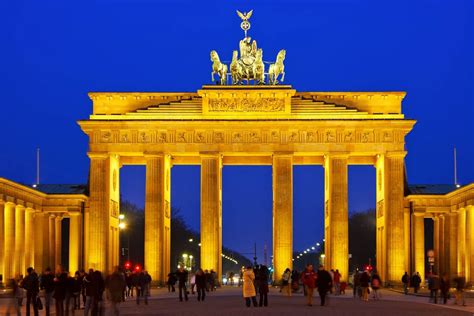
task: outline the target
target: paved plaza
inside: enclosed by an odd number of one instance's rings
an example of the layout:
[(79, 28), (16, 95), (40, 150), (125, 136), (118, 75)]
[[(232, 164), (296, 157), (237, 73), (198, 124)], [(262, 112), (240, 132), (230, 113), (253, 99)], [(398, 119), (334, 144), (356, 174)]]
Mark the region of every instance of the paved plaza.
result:
[[(290, 298), (284, 297), (276, 289), (272, 289), (269, 298), (269, 307), (246, 308), (239, 288), (225, 288), (209, 293), (205, 302), (198, 302), (195, 295), (190, 295), (189, 301), (180, 303), (177, 297), (177, 293), (167, 293), (162, 289), (153, 291), (148, 305), (141, 303), (138, 307), (134, 300), (128, 300), (120, 306), (121, 315), (230, 315), (345, 315), (381, 315), (385, 316), (396, 315), (474, 315), (474, 299), (468, 299), (468, 307), (454, 306), (452, 299), (448, 305), (436, 305), (428, 303), (428, 298), (422, 297), (409, 296), (386, 290), (382, 291), (382, 299), (378, 301), (363, 302), (357, 299), (353, 299), (351, 294), (337, 297), (333, 296), (329, 297), (329, 305), (324, 307), (319, 306), (319, 297), (315, 295), (314, 305), (310, 307), (305, 305), (305, 300), (301, 293), (297, 294)], [(0, 315), (5, 315), (6, 299), (0, 299)], [(76, 311), (73, 315), (83, 315), (83, 311)], [(51, 315), (55, 315), (53, 307)], [(44, 311), (40, 311), (40, 315), (44, 315)], [(26, 314), (23, 308), (22, 315)]]

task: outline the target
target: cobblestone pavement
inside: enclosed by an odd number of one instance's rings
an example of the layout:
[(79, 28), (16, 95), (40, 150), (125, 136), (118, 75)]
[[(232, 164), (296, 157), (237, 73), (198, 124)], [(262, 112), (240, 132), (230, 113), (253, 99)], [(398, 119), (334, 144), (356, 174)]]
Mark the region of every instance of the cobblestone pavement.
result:
[[(323, 307), (319, 306), (319, 298), (316, 293), (312, 307), (306, 306), (304, 297), (297, 293), (290, 298), (284, 297), (275, 289), (271, 289), (269, 297), (269, 307), (246, 308), (239, 288), (224, 288), (214, 292), (208, 293), (205, 302), (198, 302), (195, 295), (190, 294), (188, 302), (179, 302), (177, 293), (168, 293), (163, 289), (153, 290), (148, 306), (142, 303), (138, 306), (132, 298), (120, 305), (120, 315), (204, 315), (208, 316), (213, 315), (307, 315), (380, 315), (386, 316), (397, 315), (474, 315), (474, 299), (468, 299), (466, 307), (453, 305), (453, 299), (446, 305), (437, 305), (429, 303), (426, 297), (409, 296), (386, 290), (382, 291), (382, 299), (375, 301), (363, 302), (357, 299), (353, 299), (349, 293), (342, 296), (330, 296), (328, 306)], [(0, 315), (4, 316), (7, 299), (0, 299)], [(83, 316), (83, 310), (68, 315)], [(110, 311), (109, 307), (106, 303), (105, 310)], [(44, 315), (44, 311), (40, 311), (40, 315)], [(26, 314), (23, 308), (22, 316)]]

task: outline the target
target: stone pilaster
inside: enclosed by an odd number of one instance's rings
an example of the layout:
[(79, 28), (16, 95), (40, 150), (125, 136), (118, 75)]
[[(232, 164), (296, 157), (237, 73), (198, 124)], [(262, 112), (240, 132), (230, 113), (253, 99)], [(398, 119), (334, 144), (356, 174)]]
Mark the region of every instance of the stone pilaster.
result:
[(414, 268), (416, 270), (411, 272), (419, 272), (421, 276), (422, 280), (424, 280), (425, 274), (425, 247), (424, 224), (424, 214), (418, 214), (414, 213), (412, 216), (413, 230), (413, 238), (414, 236), (413, 244), (413, 248)]
[(56, 254), (55, 256), (56, 248), (56, 241), (55, 228), (56, 230), (55, 223), (55, 219), (56, 215), (50, 214), (48, 220), (48, 224), (49, 240), (48, 244), (49, 251), (49, 255), (48, 264), (52, 270), (53, 271), (55, 271), (56, 265)]
[(213, 269), (218, 274), (219, 280), (221, 279), (222, 261), (221, 255), (222, 247), (222, 159), (220, 154), (217, 153), (213, 154), (202, 154), (201, 157), (201, 268), (210, 270)]
[(16, 206), (15, 231), (15, 273), (20, 273), (18, 274), (26, 275), (25, 261), (25, 207), (21, 205)]
[(56, 216), (55, 219), (55, 233), (54, 231), (55, 239), (55, 245), (54, 243), (55, 251), (55, 266), (62, 264), (62, 254), (61, 250), (62, 246), (62, 216)]
[(43, 272), (49, 265), (48, 259), (49, 257), (49, 250), (48, 246), (49, 238), (49, 221), (48, 216), (43, 213), (44, 212), (35, 211), (34, 220), (34, 232), (35, 236), (34, 241), (34, 246), (35, 250), (34, 255), (34, 266), (37, 272)]
[[(380, 239), (383, 244), (382, 249), (385, 249), (386, 253), (382, 253), (383, 259), (382, 274), (385, 282), (394, 283), (400, 283), (400, 275), (403, 275), (407, 266), (406, 258), (405, 239), (405, 231), (406, 227), (405, 223), (404, 206), (404, 159), (406, 152), (389, 152), (384, 155), (379, 155), (377, 161), (377, 199), (381, 205), (378, 206), (383, 217), (379, 219), (377, 224), (379, 228), (383, 228), (383, 234)], [(380, 256), (377, 253), (377, 262)]]
[(161, 154), (146, 155), (146, 193), (145, 216), (145, 266), (154, 281), (164, 282), (170, 270), (169, 266), (170, 256), (170, 159), (169, 155)]
[(342, 280), (348, 280), (349, 243), (348, 236), (348, 155), (336, 155), (332, 154), (326, 155), (324, 164), (325, 170), (325, 253), (326, 257), (325, 260), (327, 269), (338, 269), (342, 276)]
[(273, 250), (274, 280), (279, 281), (286, 268), (292, 269), (293, 245), (293, 156), (289, 154), (274, 154), (273, 157)]
[(16, 225), (16, 216), (15, 211), (16, 207), (14, 203), (7, 202), (4, 207), (5, 215), (4, 228), (5, 226), (5, 238), (4, 263), (5, 261), (4, 270), (4, 279), (7, 280), (15, 277), (15, 256), (16, 258), (15, 249), (15, 239), (16, 231), (15, 233)]
[(440, 215), (439, 218), (439, 251), (437, 255), (435, 252), (436, 259), (438, 263), (440, 274), (442, 274), (447, 271), (446, 270), (446, 266), (445, 237), (445, 226), (446, 216), (444, 215)]
[(458, 243), (457, 246), (457, 273), (461, 275), (465, 276), (466, 269), (466, 209), (462, 208), (458, 210), (457, 221), (458, 219), (457, 228), (457, 236), (456, 238)]
[[(5, 250), (5, 225), (4, 227), (5, 219), (5, 202), (2, 200), (0, 200), (0, 273), (3, 277), (5, 274), (4, 270)], [(2, 281), (5, 282), (5, 280)]]
[(82, 214), (78, 212), (76, 213), (70, 213), (69, 216), (70, 225), (69, 232), (69, 270), (71, 274), (77, 271), (81, 268), (81, 262), (82, 236)]
[(25, 212), (25, 268), (31, 267), (35, 267), (35, 246), (34, 242), (37, 236), (36, 229), (34, 221), (35, 211), (31, 208), (27, 208)]
[(446, 213), (445, 232), (445, 246), (446, 264), (445, 268), (447, 273), (449, 274), (450, 278), (454, 278), (457, 272), (457, 254), (458, 256), (457, 249), (458, 243), (457, 239), (458, 235), (457, 226), (458, 226), (457, 213)]

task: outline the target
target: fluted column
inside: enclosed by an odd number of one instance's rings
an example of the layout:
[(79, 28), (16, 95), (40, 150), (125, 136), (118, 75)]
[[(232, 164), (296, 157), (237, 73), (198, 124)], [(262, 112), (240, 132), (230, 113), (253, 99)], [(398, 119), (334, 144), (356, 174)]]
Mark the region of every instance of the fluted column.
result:
[(348, 277), (348, 257), (349, 251), (348, 228), (348, 155), (326, 155), (324, 164), (325, 170), (325, 251), (327, 266), (328, 269), (338, 269), (342, 275), (342, 279), (347, 281)]
[(466, 209), (462, 208), (458, 210), (457, 220), (458, 218), (457, 231), (457, 239), (458, 243), (457, 254), (457, 273), (461, 275), (465, 276), (466, 260)]
[(17, 205), (16, 208), (15, 231), (15, 272), (21, 274), (26, 275), (25, 260), (25, 207), (21, 205)]
[(56, 249), (55, 220), (56, 215), (49, 214), (48, 224), (49, 240), (48, 244), (49, 252), (49, 258), (48, 260), (49, 264), (48, 264), (52, 271), (55, 271), (55, 267), (56, 255), (55, 256)]
[(154, 281), (164, 282), (169, 272), (170, 250), (170, 156), (161, 153), (159, 154), (149, 154), (145, 156), (146, 160), (146, 193), (145, 216), (145, 266)]
[[(5, 263), (4, 265), (5, 255), (5, 229), (4, 225), (5, 221), (5, 202), (2, 200), (0, 200), (0, 273), (3, 277), (5, 274), (4, 269)], [(2, 281), (5, 282), (5, 280)]]
[(422, 280), (424, 280), (425, 274), (425, 249), (424, 226), (424, 214), (418, 214), (414, 213), (412, 217), (413, 227), (413, 233), (414, 237), (413, 248), (414, 265), (415, 271), (412, 272), (419, 272), (421, 276)]
[(383, 215), (381, 222), (383, 226), (384, 235), (382, 239), (385, 243), (384, 247), (386, 251), (384, 261), (386, 262), (384, 274), (387, 282), (394, 283), (400, 283), (400, 277), (405, 271), (407, 264), (406, 259), (405, 239), (404, 208), (404, 159), (406, 152), (389, 152), (384, 155), (379, 155), (377, 162), (377, 187), (381, 186), (380, 193), (383, 198), (381, 207)]
[(55, 245), (54, 243), (55, 249), (55, 266), (62, 264), (62, 251), (61, 253), (62, 245), (62, 216), (56, 216), (55, 221)]
[(48, 246), (49, 240), (49, 220), (47, 215), (42, 212), (36, 211), (34, 218), (34, 236), (35, 234), (34, 243), (34, 249), (35, 247), (34, 256), (34, 267), (38, 273), (43, 272), (49, 265), (48, 258), (49, 260), (49, 250)]
[(34, 213), (35, 211), (31, 208), (27, 208), (25, 212), (25, 268), (31, 267), (35, 267), (35, 246), (34, 242), (37, 237), (37, 233), (34, 221)]
[(457, 252), (458, 242), (457, 237), (458, 239), (458, 230), (457, 232), (458, 226), (457, 213), (446, 213), (445, 232), (445, 244), (446, 266), (446, 271), (452, 279), (457, 273), (457, 257), (458, 253)]
[(201, 268), (210, 270), (213, 269), (218, 274), (219, 280), (221, 279), (222, 263), (221, 253), (222, 249), (222, 159), (220, 154), (217, 153), (213, 154), (202, 154), (201, 157)]
[(274, 280), (279, 281), (286, 268), (292, 269), (293, 245), (293, 156), (289, 154), (274, 154), (273, 157), (273, 248)]
[(80, 263), (81, 263), (80, 256), (81, 258), (82, 240), (82, 214), (78, 212), (74, 213), (69, 213), (69, 220), (70, 224), (69, 229), (69, 270), (72, 274), (77, 271), (81, 268)]
[(439, 255), (437, 255), (437, 259), (439, 267), (439, 272), (442, 276), (446, 271), (446, 265), (445, 244), (445, 215), (440, 215), (439, 218)]
[(438, 215), (437, 214), (433, 216), (433, 231), (434, 251), (435, 257), (434, 268), (434, 272), (439, 275), (440, 275), (440, 267), (439, 263), (440, 253), (440, 240), (439, 236), (440, 228), (439, 229), (440, 224), (440, 220)]
[(16, 225), (16, 215), (15, 213), (16, 205), (10, 202), (6, 202), (4, 207), (5, 215), (4, 225), (5, 231), (5, 238), (4, 263), (5, 261), (4, 270), (4, 279), (7, 280), (15, 277), (15, 239), (16, 231), (15, 233)]
[(474, 281), (474, 207), (470, 204), (466, 209), (466, 279), (469, 283)]

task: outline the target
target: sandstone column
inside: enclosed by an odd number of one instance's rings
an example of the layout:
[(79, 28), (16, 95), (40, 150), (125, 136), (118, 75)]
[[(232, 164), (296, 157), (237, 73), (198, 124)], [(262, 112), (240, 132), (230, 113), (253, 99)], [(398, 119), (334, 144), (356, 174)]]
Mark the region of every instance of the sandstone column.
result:
[(474, 281), (474, 236), (473, 231), (474, 233), (474, 207), (471, 205), (466, 207), (466, 279), (469, 283)]
[(61, 251), (62, 245), (62, 225), (61, 227), (62, 221), (62, 216), (56, 216), (55, 219), (55, 234), (54, 232), (55, 238), (55, 245), (54, 243), (55, 251), (55, 266), (62, 264), (62, 255)]
[(15, 272), (26, 276), (25, 259), (25, 207), (22, 205), (16, 205), (15, 232)]
[[(2, 200), (0, 200), (0, 274), (4, 277), (5, 277), (4, 266), (5, 266), (4, 262), (5, 258), (5, 230), (4, 226), (5, 218), (5, 202)], [(5, 282), (5, 279), (2, 281)]]
[(438, 216), (437, 214), (433, 216), (433, 229), (434, 251), (435, 257), (434, 268), (434, 272), (439, 275), (440, 275), (440, 267), (439, 263), (440, 253), (440, 235), (439, 233), (440, 229), (439, 225), (440, 223), (439, 214)]
[(154, 281), (161, 283), (165, 282), (169, 270), (170, 252), (170, 156), (161, 153), (159, 154), (148, 154), (145, 156), (146, 160), (146, 193), (145, 216), (145, 266)]
[(35, 211), (31, 208), (27, 208), (25, 215), (25, 268), (32, 267), (36, 268), (35, 263), (35, 246), (34, 242), (36, 238), (40, 238), (37, 234), (37, 230), (35, 226), (34, 219), (34, 213)]
[(435, 254), (437, 259), (439, 268), (440, 274), (442, 274), (447, 271), (446, 270), (446, 265), (445, 244), (445, 215), (440, 215), (439, 218), (439, 255)]
[(348, 155), (337, 155), (331, 154), (325, 156), (325, 161), (324, 165), (325, 169), (325, 247), (326, 263), (327, 269), (338, 269), (342, 276), (343, 280), (348, 281), (348, 256), (349, 252), (348, 229)]
[(44, 213), (39, 211), (35, 211), (34, 220), (34, 233), (35, 237), (34, 242), (34, 249), (35, 247), (34, 258), (35, 270), (39, 273), (43, 272), (49, 265), (48, 259), (49, 257), (49, 250), (48, 246), (49, 238), (49, 221), (48, 217)]
[(221, 259), (222, 243), (222, 159), (219, 153), (206, 154), (201, 154), (201, 268), (210, 270), (212, 269), (218, 274), (218, 280), (221, 280), (222, 258)]
[(82, 235), (82, 214), (79, 212), (69, 214), (70, 225), (69, 232), (69, 272), (73, 273), (81, 268), (81, 261)]
[(16, 217), (15, 213), (16, 205), (10, 202), (6, 202), (4, 206), (5, 216), (4, 224), (5, 232), (5, 238), (4, 263), (4, 281), (15, 277), (15, 239), (16, 231), (15, 233), (16, 223)]
[(446, 266), (446, 270), (451, 278), (455, 278), (454, 277), (457, 272), (457, 247), (458, 243), (457, 239), (458, 235), (457, 226), (458, 226), (457, 213), (452, 212), (446, 214), (445, 231), (445, 244)]
[(466, 209), (462, 208), (458, 210), (457, 221), (458, 219), (457, 228), (457, 240), (458, 244), (457, 251), (457, 273), (465, 276), (466, 269), (466, 213)]
[(292, 269), (293, 245), (293, 156), (290, 154), (274, 154), (273, 157), (273, 258), (274, 272), (273, 277), (275, 281), (279, 281), (286, 268)]
[(56, 231), (55, 222), (55, 218), (56, 216), (50, 213), (48, 222), (49, 242), (48, 241), (49, 255), (48, 264), (52, 270), (53, 271), (55, 271), (56, 265), (56, 254), (55, 256), (56, 248), (56, 237), (55, 233)]
[(414, 265), (415, 271), (411, 272), (419, 272), (422, 279), (424, 281), (425, 273), (425, 249), (424, 226), (424, 214), (418, 214), (414, 213), (412, 217), (413, 225), (413, 234), (414, 238), (413, 245), (413, 249)]

